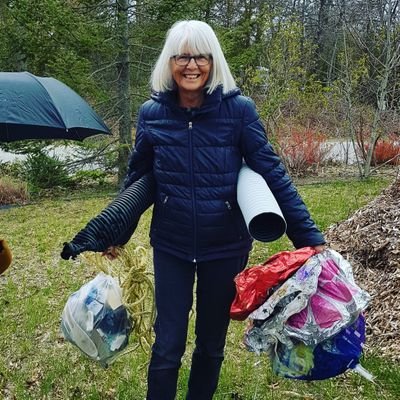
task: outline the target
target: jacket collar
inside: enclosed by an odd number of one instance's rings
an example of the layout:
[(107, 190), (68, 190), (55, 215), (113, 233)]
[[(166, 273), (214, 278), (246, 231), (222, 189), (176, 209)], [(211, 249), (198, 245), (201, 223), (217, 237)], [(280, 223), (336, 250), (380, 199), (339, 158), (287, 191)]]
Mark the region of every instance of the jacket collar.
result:
[(222, 85), (219, 85), (213, 92), (208, 94), (205, 88), (204, 98), (204, 102), (200, 108), (190, 109), (185, 109), (179, 106), (178, 101), (177, 90), (173, 90), (164, 92), (152, 92), (151, 97), (154, 101), (164, 104), (172, 108), (177, 109), (184, 112), (201, 113), (205, 112), (212, 108), (215, 108), (223, 99), (241, 94), (240, 90), (236, 88), (224, 94), (222, 90)]

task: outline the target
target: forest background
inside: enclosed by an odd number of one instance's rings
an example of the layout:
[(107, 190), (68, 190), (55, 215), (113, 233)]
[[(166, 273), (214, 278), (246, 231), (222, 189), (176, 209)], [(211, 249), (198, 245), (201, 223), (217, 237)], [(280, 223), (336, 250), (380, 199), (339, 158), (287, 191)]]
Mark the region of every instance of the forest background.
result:
[[(208, 22), (216, 31), (238, 85), (244, 93), (254, 99), (271, 138), (284, 158), (291, 173), (303, 172), (304, 164), (318, 164), (323, 156), (320, 144), (328, 138), (345, 138), (356, 150), (356, 162), (358, 175), (368, 177), (375, 163), (397, 163), (399, 158), (400, 40), (399, 0), (180, 0), (117, 0), (0, 0), (0, 71), (28, 71), (37, 75), (55, 77), (72, 87), (94, 107), (114, 132), (111, 140), (88, 140), (85, 145), (96, 149), (96, 155), (103, 157), (105, 168), (117, 168), (120, 181), (125, 174), (126, 162), (132, 143), (138, 107), (150, 94), (149, 79), (152, 67), (162, 47), (166, 32), (175, 21), (183, 19), (199, 19)], [(44, 147), (46, 143), (0, 144), (3, 151), (30, 152)], [(299, 161), (299, 148), (302, 153)]]

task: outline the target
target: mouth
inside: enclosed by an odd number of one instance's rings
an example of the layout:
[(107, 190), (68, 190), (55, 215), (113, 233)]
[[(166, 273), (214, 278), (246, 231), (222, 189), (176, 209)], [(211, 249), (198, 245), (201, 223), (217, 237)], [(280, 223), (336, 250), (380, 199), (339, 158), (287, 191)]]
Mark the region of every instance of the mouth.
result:
[(188, 79), (189, 80), (194, 80), (199, 78), (200, 76), (200, 74), (183, 74), (184, 78)]

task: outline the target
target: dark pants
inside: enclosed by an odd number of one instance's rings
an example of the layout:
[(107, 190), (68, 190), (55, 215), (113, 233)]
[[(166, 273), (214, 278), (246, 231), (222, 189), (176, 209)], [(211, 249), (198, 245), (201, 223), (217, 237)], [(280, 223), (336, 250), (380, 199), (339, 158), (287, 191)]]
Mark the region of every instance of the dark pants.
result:
[(217, 387), (221, 365), (224, 357), (225, 340), (230, 319), (229, 314), (230, 307), (235, 295), (234, 277), (244, 268), (247, 262), (247, 256), (224, 259), (195, 263), (183, 260), (164, 252), (154, 250), (154, 261), (157, 315), (154, 327), (156, 336), (148, 372), (148, 385), (147, 400), (171, 400), (175, 399), (178, 375), (182, 357), (185, 351), (188, 327), (188, 320), (193, 301), (193, 289), (196, 273), (197, 277), (196, 304), (196, 322), (195, 326), (196, 340), (196, 346), (192, 356), (192, 362), (188, 386), (187, 400), (211, 400)]

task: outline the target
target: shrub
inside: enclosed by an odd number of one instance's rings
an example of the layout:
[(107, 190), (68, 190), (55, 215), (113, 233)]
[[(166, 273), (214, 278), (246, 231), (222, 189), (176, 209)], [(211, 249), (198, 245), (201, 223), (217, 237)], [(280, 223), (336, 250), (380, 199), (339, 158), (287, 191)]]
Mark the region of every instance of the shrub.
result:
[(326, 145), (327, 140), (327, 136), (309, 129), (299, 128), (301, 129), (293, 129), (289, 134), (278, 134), (276, 138), (280, 154), (284, 163), (292, 175), (302, 176), (316, 171), (321, 163), (325, 161), (326, 157), (330, 150), (330, 147)]
[(0, 162), (0, 176), (2, 177), (7, 176), (11, 178), (15, 178), (19, 180), (23, 180), (24, 175), (23, 170), (23, 165), (21, 161), (16, 161), (12, 162), (8, 161), (9, 162)]
[[(400, 165), (400, 138), (394, 134), (389, 134), (388, 136), (379, 138), (375, 144), (372, 156), (371, 164), (375, 166), (383, 164), (396, 165)], [(366, 161), (367, 154), (370, 147), (369, 141), (370, 139), (370, 133), (369, 132), (365, 133), (359, 133), (357, 137), (357, 142), (358, 152), (362, 159)]]
[(84, 170), (78, 171), (71, 177), (71, 181), (74, 185), (79, 187), (96, 186), (100, 186), (105, 184), (107, 180), (107, 173), (104, 171), (96, 169), (97, 170)]
[(29, 191), (33, 193), (38, 193), (42, 189), (49, 189), (57, 187), (65, 187), (69, 185), (69, 180), (68, 173), (62, 161), (55, 157), (54, 158), (49, 156), (42, 151), (28, 155), (27, 159), (23, 162), (25, 179), (28, 183)]
[(377, 165), (386, 163), (392, 165), (400, 165), (400, 140), (394, 135), (389, 135), (388, 138), (382, 140), (378, 140), (374, 149), (372, 161), (373, 165)]
[(4, 176), (0, 178), (0, 205), (18, 204), (22, 204), (26, 203), (29, 199), (28, 189), (27, 188), (27, 184), (14, 178), (8, 176)]

